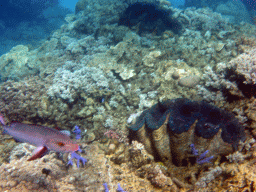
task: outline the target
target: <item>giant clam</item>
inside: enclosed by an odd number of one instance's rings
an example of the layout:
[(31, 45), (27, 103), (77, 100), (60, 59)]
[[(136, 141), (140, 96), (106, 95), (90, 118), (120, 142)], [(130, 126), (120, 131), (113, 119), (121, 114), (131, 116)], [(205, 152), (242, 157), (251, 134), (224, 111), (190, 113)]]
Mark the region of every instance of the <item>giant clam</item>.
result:
[[(245, 135), (244, 128), (232, 114), (213, 105), (209, 104), (204, 101), (194, 101), (183, 98), (168, 100), (161, 102), (159, 102), (143, 112), (129, 128), (130, 132), (129, 135), (130, 140), (137, 140), (142, 143), (143, 143), (147, 151), (155, 157), (155, 159), (177, 166), (185, 166), (189, 164), (195, 163), (195, 155), (191, 151), (191, 145), (197, 150), (198, 154), (204, 154), (202, 156), (213, 157), (213, 161), (221, 156), (230, 154), (238, 148), (239, 141), (245, 141)], [(206, 155), (205, 151), (209, 152)]]

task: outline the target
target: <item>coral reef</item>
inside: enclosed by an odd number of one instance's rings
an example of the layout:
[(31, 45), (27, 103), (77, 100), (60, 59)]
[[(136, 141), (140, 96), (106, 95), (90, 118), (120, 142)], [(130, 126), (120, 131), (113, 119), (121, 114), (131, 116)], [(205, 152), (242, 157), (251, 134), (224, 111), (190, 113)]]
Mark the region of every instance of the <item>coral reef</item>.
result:
[(16, 79), (16, 80), (22, 77), (33, 74), (37, 73), (39, 70), (37, 65), (37, 67), (33, 66), (31, 62), (28, 62), (29, 59), (31, 55), (28, 50), (29, 50), (27, 46), (20, 45), (11, 49), (9, 53), (7, 53), (0, 57), (0, 61), (1, 65), (0, 69), (1, 71), (1, 81), (3, 81), (7, 79), (7, 78)]
[[(98, 0), (94, 1), (80, 0), (76, 8), (76, 14), (67, 15), (66, 22), (36, 49), (26, 46), (20, 45), (0, 58), (1, 83), (0, 88), (0, 111), (7, 119), (27, 123), (31, 123), (51, 127), (58, 127), (76, 133), (72, 138), (78, 138), (81, 145), (81, 157), (85, 159), (78, 158), (79, 168), (71, 163), (76, 154), (66, 155), (51, 153), (39, 160), (32, 162), (25, 161), (33, 150), (31, 146), (16, 144), (13, 139), (5, 135), (0, 139), (1, 191), (15, 191), (16, 189), (50, 191), (104, 191), (103, 183), (107, 183), (109, 191), (116, 191), (119, 182), (124, 191), (226, 191), (255, 190), (254, 179), (255, 149), (256, 125), (254, 64), (255, 66), (255, 26), (244, 23), (238, 25), (232, 24), (220, 14), (208, 8), (188, 8), (183, 10), (171, 7), (169, 2), (154, 0), (140, 0), (118, 1)], [(172, 14), (171, 19), (179, 22), (182, 27), (178, 34), (171, 30), (153, 32), (147, 25), (148, 32), (142, 32), (144, 22), (129, 27), (118, 24), (123, 13), (135, 3), (140, 4), (155, 5), (165, 13)], [(128, 133), (137, 140), (129, 143)], [(149, 19), (142, 14), (136, 19)], [(127, 124), (133, 131), (127, 129)], [(65, 164), (70, 160), (69, 166)], [(245, 135), (248, 140), (244, 141)]]
[(248, 38), (242, 39), (241, 47), (243, 47), (245, 52), (234, 59), (227, 63), (222, 62), (217, 65), (215, 69), (209, 68), (211, 67), (206, 67), (202, 80), (201, 85), (197, 86), (198, 90), (198, 93), (202, 95), (204, 99), (217, 105), (223, 107), (228, 110), (232, 110), (241, 124), (248, 126), (251, 134), (255, 136), (255, 124), (256, 120), (255, 115), (255, 76), (254, 72), (256, 60), (255, 51), (255, 45)]
[(218, 101), (227, 99), (230, 100), (245, 98), (249, 98), (256, 95), (255, 94), (256, 87), (255, 86), (256, 78), (255, 74), (256, 66), (256, 49), (253, 48), (240, 55), (236, 58), (227, 63), (222, 62), (216, 65), (216, 71), (212, 70), (209, 66), (204, 68), (206, 69), (202, 78), (203, 80), (202, 84), (198, 86), (199, 92), (203, 95), (206, 100), (211, 101)]
[[(25, 46), (18, 46), (13, 51), (2, 56), (0, 62), (5, 68), (0, 68), (2, 81), (8, 79), (13, 79), (18, 80), (24, 78), (27, 71), (32, 75), (39, 74), (44, 77), (55, 72), (57, 68), (69, 61), (81, 62), (81, 60), (91, 63), (96, 66), (103, 66), (109, 68), (108, 63), (112, 63), (116, 71), (126, 80), (136, 76), (138, 71), (142, 69), (135, 70), (131, 67), (122, 67), (116, 66), (116, 63), (130, 63), (136, 65), (143, 60), (143, 64), (152, 66), (160, 60), (164, 58), (170, 60), (183, 59), (188, 65), (202, 67), (208, 64), (213, 65), (221, 61), (225, 62), (236, 56), (242, 50), (238, 50), (236, 42), (238, 37), (242, 34), (247, 34), (252, 30), (251, 26), (244, 24), (235, 28), (224, 18), (220, 15), (207, 8), (199, 9), (189, 8), (185, 10), (175, 9), (168, 5), (164, 5), (160, 2), (147, 0), (146, 3), (151, 4), (160, 4), (159, 7), (169, 14), (173, 12), (173, 19), (179, 21), (183, 29), (178, 36), (169, 30), (163, 32), (161, 36), (156, 36), (152, 33), (139, 36), (132, 32), (128, 27), (118, 26), (120, 15), (129, 6), (127, 3), (119, 1), (115, 3), (111, 2), (111, 6), (107, 6), (110, 2), (106, 1), (102, 2), (96, 2), (84, 1), (87, 6), (76, 15), (69, 14), (66, 18), (67, 24), (62, 25), (60, 29), (53, 33), (50, 38), (37, 48), (33, 50)], [(99, 52), (98, 60), (89, 56)], [(158, 57), (151, 55), (156, 52), (161, 53)], [(150, 57), (153, 57), (154, 62), (148, 63)], [(112, 45), (113, 51), (107, 51), (110, 45)], [(143, 1), (131, 1), (128, 3), (145, 2)], [(20, 69), (14, 73), (14, 66)], [(8, 58), (12, 60), (11, 65), (8, 62)], [(134, 48), (136, 43), (137, 49)]]
[[(25, 160), (23, 156), (18, 156), (10, 161), (10, 163), (6, 164), (2, 164), (0, 168), (2, 170), (1, 179), (1, 190), (9, 190), (13, 191), (17, 190), (28, 191), (34, 190), (37, 191), (82, 191), (82, 189), (78, 186), (82, 184), (80, 182), (88, 180), (86, 175), (90, 174), (90, 182), (96, 182), (97, 174), (93, 174), (101, 170), (105, 173), (104, 169), (108, 169), (104, 166), (106, 159), (100, 157), (99, 151), (93, 152), (95, 149), (89, 149), (90, 153), (95, 155), (92, 160), (98, 165), (99, 161), (102, 166), (96, 167), (91, 167), (91, 163), (87, 164), (87, 167), (78, 169), (74, 167), (69, 169), (65, 165), (61, 159), (55, 153), (51, 153), (47, 155), (41, 159), (37, 160), (32, 163)], [(26, 150), (31, 152), (29, 146), (27, 145), (22, 147), (22, 150)], [(92, 187), (87, 187), (87, 191), (88, 190), (96, 191), (96, 186)], [(47, 175), (44, 170), (49, 170)], [(106, 179), (107, 174), (101, 179)], [(17, 149), (19, 153), (20, 153), (20, 149)], [(82, 147), (83, 151), (85, 149)], [(83, 170), (85, 171), (78, 171)], [(86, 171), (87, 173), (83, 172)], [(98, 169), (98, 171), (95, 170)], [(100, 187), (100, 185), (97, 186)]]
[[(148, 180), (155, 187), (154, 190), (169, 191), (167, 190), (186, 191), (192, 190), (201, 191), (218, 191), (221, 189), (227, 189), (232, 186), (234, 190), (242, 186), (242, 183), (233, 187), (231, 183), (236, 173), (231, 173), (232, 168), (236, 172), (246, 166), (245, 174), (238, 177), (244, 181), (247, 177), (249, 180), (242, 188), (254, 187), (252, 183), (253, 179), (255, 179), (254, 173), (249, 173), (247, 168), (252, 167), (253, 169), (255, 160), (253, 159), (255, 155), (255, 139), (249, 139), (244, 144), (240, 145), (238, 151), (227, 156), (231, 160), (227, 161), (223, 161), (225, 157), (216, 160), (214, 164), (196, 164), (193, 166), (178, 167), (170, 165), (164, 165), (161, 163), (155, 163), (154, 158), (145, 149), (144, 145), (134, 140), (131, 145), (122, 147), (114, 141), (110, 140), (106, 143), (100, 144), (100, 148), (104, 150), (110, 160), (115, 163), (111, 166), (119, 166), (125, 169), (126, 163), (129, 165), (129, 169), (133, 170), (137, 176), (144, 179), (143, 181)], [(114, 151), (112, 145), (117, 146)], [(236, 164), (232, 163), (233, 161), (237, 162)], [(144, 184), (142, 188), (146, 188)]]
[[(188, 191), (192, 189), (192, 186), (183, 182), (178, 176), (174, 174), (178, 169), (174, 167), (168, 168), (159, 163), (154, 163), (154, 158), (147, 152), (142, 144), (134, 141), (131, 146), (124, 147), (121, 151), (119, 147), (107, 156), (101, 149), (103, 145), (97, 142), (90, 145), (82, 145), (82, 154), (86, 149), (86, 157), (88, 161), (84, 168), (77, 169), (76, 166), (67, 168), (61, 159), (66, 157), (58, 157), (55, 153), (51, 153), (33, 163), (23, 160), (32, 154), (33, 149), (27, 144), (21, 144), (15, 148), (11, 154), (11, 159), (10, 163), (5, 163), (0, 166), (1, 172), (1, 190), (7, 190), (14, 191), (20, 189), (24, 191), (34, 190), (57, 191), (82, 191), (86, 189), (90, 191), (104, 190), (103, 183), (108, 183), (109, 190), (116, 190), (118, 182), (124, 191), (133, 191), (146, 190), (159, 192), (164, 190), (168, 191), (172, 190), (176, 191), (183, 190)], [(255, 177), (254, 172), (254, 165), (253, 154), (255, 154), (255, 141), (250, 141), (244, 146), (249, 145), (238, 153), (246, 153), (246, 158), (252, 160), (248, 161), (239, 159), (238, 164), (224, 162), (217, 166), (212, 166), (209, 170), (201, 169), (202, 174), (199, 174), (195, 171), (181, 170), (180, 175), (186, 174), (187, 176), (190, 174), (196, 184), (194, 189), (198, 191), (204, 190), (213, 191), (219, 191), (220, 182), (224, 185), (222, 189), (255, 188), (252, 183)], [(128, 159), (116, 164), (115, 156), (120, 155), (120, 151)], [(235, 185), (231, 182), (237, 180), (241, 181)]]
[[(123, 0), (119, 1), (111, 1), (103, 0), (105, 1), (97, 0), (93, 2), (86, 0), (80, 0), (78, 4), (77, 2), (76, 9), (76, 13), (83, 16), (80, 19), (75, 22), (74, 28), (78, 31), (84, 33), (94, 33), (106, 24), (113, 25), (113, 24), (118, 22), (119, 18), (119, 16), (129, 7), (129, 3), (130, 5), (137, 2), (144, 2), (146, 1), (140, 0), (129, 0), (128, 2)], [(155, 0), (147, 0), (146, 2), (155, 4), (153, 3), (159, 2)]]
[(1, 84), (0, 88), (1, 96), (1, 100), (0, 105), (2, 115), (3, 113), (7, 117), (12, 121), (22, 121), (25, 119), (32, 119), (36, 120), (38, 118), (42, 118), (46, 115), (47, 117), (48, 99), (46, 92), (49, 85), (47, 83), (51, 82), (50, 79), (42, 81), (40, 78), (35, 76), (33, 77), (27, 78), (19, 82), (8, 81)]
[(91, 94), (99, 89), (103, 91), (108, 89), (111, 75), (110, 73), (109, 78), (105, 77), (104, 73), (101, 70), (94, 67), (83, 67), (79, 70), (74, 70), (76, 71), (72, 72), (72, 67), (71, 70), (67, 69), (68, 67), (64, 66), (63, 68), (60, 68), (56, 71), (55, 76), (53, 80), (53, 85), (49, 88), (48, 92), (49, 96), (54, 97), (54, 96), (59, 97), (70, 102), (72, 102), (77, 98), (83, 93), (87, 95)]
[(184, 10), (185, 11), (180, 13), (180, 17), (183, 18), (187, 19), (190, 25), (189, 29), (194, 30), (200, 29), (201, 30), (206, 32), (207, 31), (217, 31), (222, 30), (227, 31), (231, 30), (231, 26), (227, 19), (223, 17), (222, 16), (220, 13), (213, 12), (210, 8), (206, 8), (196, 9), (192, 7), (193, 8), (188, 8)]

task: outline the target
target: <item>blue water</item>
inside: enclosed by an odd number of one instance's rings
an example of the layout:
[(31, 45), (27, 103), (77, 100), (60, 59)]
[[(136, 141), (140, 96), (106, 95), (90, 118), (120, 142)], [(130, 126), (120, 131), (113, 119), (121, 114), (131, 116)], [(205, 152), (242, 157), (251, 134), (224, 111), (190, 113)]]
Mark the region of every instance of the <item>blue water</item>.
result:
[(70, 0), (60, 0), (62, 1), (54, 0), (27, 0), (17, 1), (5, 0), (0, 2), (0, 55), (1, 55), (7, 52), (14, 46), (21, 44), (27, 45), (31, 45), (34, 47), (38, 47), (38, 42), (46, 38), (50, 35), (52, 31), (57, 30), (64, 23), (64, 19), (67, 14), (74, 12), (74, 9), (76, 1)]
[(64, 7), (68, 8), (69, 9), (73, 12), (75, 11), (75, 6), (78, 1), (79, 0), (61, 0), (60, 4)]

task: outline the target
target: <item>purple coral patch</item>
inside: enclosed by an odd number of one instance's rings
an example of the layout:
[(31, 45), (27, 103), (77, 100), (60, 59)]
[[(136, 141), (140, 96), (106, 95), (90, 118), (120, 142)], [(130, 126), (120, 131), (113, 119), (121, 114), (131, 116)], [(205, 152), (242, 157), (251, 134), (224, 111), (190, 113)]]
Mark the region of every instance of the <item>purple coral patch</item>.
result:
[[(84, 166), (87, 161), (88, 160), (84, 158), (77, 154), (78, 153), (72, 152), (71, 155), (71, 157), (67, 165), (73, 165), (73, 161), (72, 161), (74, 158), (77, 159), (77, 166), (79, 169), (80, 160), (82, 162), (83, 166)], [(80, 148), (79, 149), (80, 151)]]
[[(118, 184), (117, 187), (118, 185), (117, 192), (127, 192), (123, 190), (119, 183)], [(109, 190), (107, 184), (108, 183), (103, 183), (104, 189), (105, 187), (105, 192), (109, 192)]]
[(210, 151), (207, 150), (203, 153), (200, 155), (198, 155), (198, 151), (195, 147), (194, 144), (191, 144), (190, 147), (191, 147), (191, 151), (193, 155), (197, 156), (196, 159), (196, 163), (199, 164), (209, 163), (210, 161), (213, 157), (214, 156), (206, 157), (205, 158), (206, 154)]
[(103, 185), (105, 189), (105, 192), (109, 192), (109, 190), (107, 184), (108, 183), (104, 183)]
[(76, 139), (78, 139), (76, 140), (81, 139), (81, 132), (80, 128), (76, 125), (73, 132), (74, 133), (76, 134)]

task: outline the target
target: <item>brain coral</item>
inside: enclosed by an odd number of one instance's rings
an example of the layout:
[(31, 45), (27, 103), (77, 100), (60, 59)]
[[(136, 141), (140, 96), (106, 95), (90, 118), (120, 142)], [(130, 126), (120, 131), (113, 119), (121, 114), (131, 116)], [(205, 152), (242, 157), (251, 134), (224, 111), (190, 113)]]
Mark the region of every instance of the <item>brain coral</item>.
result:
[(157, 161), (159, 160), (179, 166), (184, 166), (195, 163), (197, 157), (193, 153), (191, 148), (192, 144), (198, 151), (198, 155), (207, 156), (206, 158), (213, 156), (213, 161), (222, 155), (226, 155), (236, 150), (239, 142), (245, 140), (245, 136), (244, 127), (240, 125), (237, 119), (232, 114), (205, 102), (192, 101), (188, 99), (180, 98), (158, 103), (146, 110), (137, 118), (136, 122), (129, 127), (130, 131), (129, 136), (130, 140), (137, 140), (144, 144), (147, 151), (153, 155)]

